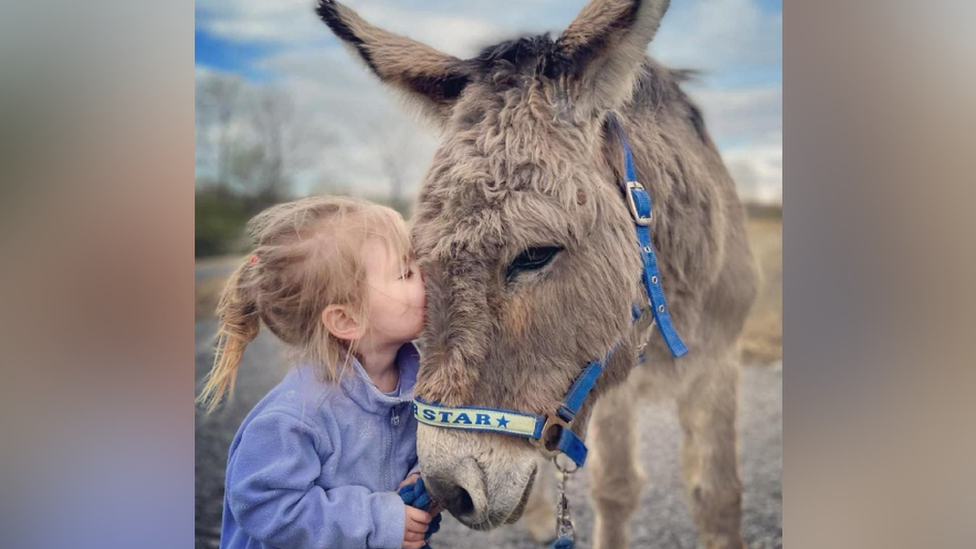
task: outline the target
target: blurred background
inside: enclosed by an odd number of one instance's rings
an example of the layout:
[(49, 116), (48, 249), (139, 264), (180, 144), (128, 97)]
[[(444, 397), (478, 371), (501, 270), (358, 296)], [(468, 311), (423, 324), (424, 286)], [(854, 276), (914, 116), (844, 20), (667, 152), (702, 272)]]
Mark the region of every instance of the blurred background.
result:
[[(409, 217), (412, 200), (437, 145), (432, 133), (416, 123), (392, 95), (348, 52), (314, 14), (312, 0), (197, 0), (195, 30), (195, 245), (198, 319), (212, 315), (216, 291), (248, 243), (242, 229), (249, 217), (277, 202), (312, 194), (350, 194), (386, 203)], [(750, 230), (770, 291), (756, 309), (746, 346), (752, 361), (776, 361), (781, 343), (781, 278), (782, 136), (782, 4), (780, 0), (694, 0), (673, 3), (649, 52), (668, 66), (700, 70), (700, 75), (685, 86), (703, 108), (707, 125), (751, 212)], [(353, 0), (346, 2), (370, 22), (461, 57), (474, 56), (483, 46), (524, 34), (550, 32), (556, 37), (586, 2), (554, 0), (471, 2), (400, 0)]]
[[(433, 133), (420, 126), (315, 16), (311, 0), (196, 0), (195, 30), (195, 257), (196, 377), (199, 382), (212, 365), (212, 338), (216, 329), (214, 310), (222, 286), (249, 246), (242, 227), (250, 217), (274, 203), (314, 194), (349, 194), (384, 203), (410, 217), (410, 207), (437, 145)], [(782, 3), (778, 0), (687, 0), (673, 3), (649, 52), (668, 66), (701, 71), (685, 88), (703, 109), (708, 128), (734, 178), (749, 213), (749, 235), (763, 274), (763, 288), (743, 336), (743, 397), (740, 412), (745, 486), (745, 534), (754, 548), (782, 546), (781, 476), (782, 472)], [(347, 0), (369, 22), (463, 58), (476, 55), (484, 46), (526, 34), (549, 32), (555, 36), (572, 21), (586, 0), (494, 0), (490, 2), (455, 2), (444, 0)], [(245, 354), (236, 398), (212, 416), (196, 416), (196, 547), (215, 547), (219, 536), (224, 467), (228, 446), (245, 413), (279, 380), (285, 367), (275, 339), (264, 332)], [(635, 546), (695, 547), (695, 529), (684, 502), (677, 467), (680, 431), (670, 410), (649, 404), (641, 428), (643, 465), (653, 479), (635, 523)], [(435, 546), (534, 547), (519, 528), (474, 534), (448, 518)], [(587, 544), (592, 516), (585, 473), (572, 488), (583, 542)]]
[[(392, 95), (348, 52), (314, 14), (312, 0), (197, 0), (195, 31), (197, 257), (240, 251), (239, 228), (244, 219), (267, 205), (291, 197), (320, 193), (352, 193), (389, 203), (406, 213), (436, 145), (432, 135), (416, 124)], [(779, 0), (698, 0), (674, 2), (649, 51), (668, 66), (701, 70), (701, 76), (686, 86), (703, 108), (709, 129), (747, 201), (765, 205), (782, 203), (782, 6)], [(476, 55), (482, 47), (523, 34), (549, 32), (556, 36), (586, 2), (553, 0), (472, 2), (397, 0), (354, 0), (347, 2), (369, 21), (462, 58)]]

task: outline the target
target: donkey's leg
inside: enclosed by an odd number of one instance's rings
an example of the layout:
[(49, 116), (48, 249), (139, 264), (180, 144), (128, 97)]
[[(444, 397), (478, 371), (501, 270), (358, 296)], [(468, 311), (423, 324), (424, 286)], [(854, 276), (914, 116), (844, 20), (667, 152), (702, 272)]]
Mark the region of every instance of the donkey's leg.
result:
[(526, 504), (525, 510), (519, 522), (521, 523), (535, 542), (545, 544), (555, 539), (556, 523), (554, 484), (556, 476), (556, 470), (551, 460), (540, 458), (535, 483)]
[(634, 384), (625, 382), (610, 390), (597, 401), (589, 426), (591, 455), (587, 462), (590, 478), (592, 498), (595, 508), (594, 549), (622, 549), (628, 546), (631, 516), (638, 504), (646, 479), (637, 459), (637, 442)]
[(740, 533), (742, 488), (737, 469), (736, 438), (735, 430), (739, 371), (734, 362), (730, 360), (707, 365), (702, 374), (685, 387), (678, 399), (678, 414), (684, 433), (681, 463), (682, 475), (704, 549), (743, 549), (744, 545)]

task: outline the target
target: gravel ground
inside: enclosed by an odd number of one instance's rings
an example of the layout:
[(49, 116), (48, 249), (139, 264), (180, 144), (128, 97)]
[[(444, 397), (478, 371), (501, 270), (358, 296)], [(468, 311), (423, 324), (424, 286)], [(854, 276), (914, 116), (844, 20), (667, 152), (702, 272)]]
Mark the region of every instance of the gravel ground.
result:
[[(740, 469), (745, 489), (744, 497), (743, 536), (752, 549), (782, 548), (782, 369), (780, 365), (769, 367), (744, 367), (741, 379), (739, 422)], [(228, 447), (239, 425), (248, 411), (284, 374), (277, 341), (264, 330), (245, 355), (235, 399), (208, 418), (198, 411), (196, 421), (196, 544), (197, 549), (214, 547), (218, 545), (223, 492), (223, 477)], [(685, 501), (678, 467), (679, 459), (680, 429), (671, 405), (644, 404), (640, 422), (642, 463), (650, 482), (632, 522), (632, 547), (691, 549), (698, 546), (695, 527)], [(538, 549), (517, 524), (486, 532), (469, 531), (446, 513), (441, 530), (433, 539), (433, 549), (473, 548)], [(593, 511), (588, 502), (588, 477), (585, 468), (569, 481), (570, 500), (577, 531), (577, 547), (591, 547)], [(196, 323), (196, 375), (198, 382), (209, 368), (212, 357), (210, 346), (215, 324), (211, 320)]]

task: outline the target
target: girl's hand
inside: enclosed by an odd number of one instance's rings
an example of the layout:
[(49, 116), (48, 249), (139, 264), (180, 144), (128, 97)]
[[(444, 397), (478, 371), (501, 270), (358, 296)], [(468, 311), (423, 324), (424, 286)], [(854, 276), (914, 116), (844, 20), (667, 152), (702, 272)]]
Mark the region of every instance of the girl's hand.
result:
[(410, 475), (405, 479), (401, 482), (397, 489), (398, 490), (403, 487), (407, 485), (414, 484), (420, 477), (420, 473), (415, 473)]
[(424, 536), (428, 529), (432, 516), (428, 513), (405, 504), (405, 521), (403, 545), (403, 549), (421, 549), (425, 543)]
[[(416, 483), (416, 482), (420, 477), (420, 473), (415, 473), (408, 476), (405, 480), (400, 483), (397, 490), (398, 490), (404, 486)], [(443, 508), (438, 502), (434, 501), (428, 510), (428, 512), (432, 518), (437, 515), (443, 511)]]

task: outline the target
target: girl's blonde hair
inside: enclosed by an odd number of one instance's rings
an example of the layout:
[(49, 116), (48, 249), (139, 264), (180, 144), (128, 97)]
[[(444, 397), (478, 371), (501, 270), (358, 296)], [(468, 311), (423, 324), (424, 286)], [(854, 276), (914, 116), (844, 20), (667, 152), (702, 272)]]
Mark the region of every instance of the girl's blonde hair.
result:
[(211, 412), (217, 407), (224, 395), (233, 392), (239, 365), (246, 346), (257, 336), (262, 323), (291, 349), (296, 359), (308, 362), (320, 368), (320, 374), (324, 381), (335, 381), (342, 377), (349, 355), (355, 351), (349, 342), (338, 339), (326, 329), (321, 319), (323, 310), (332, 303), (350, 306), (361, 322), (367, 322), (366, 278), (362, 249), (369, 238), (379, 238), (394, 258), (410, 258), (411, 252), (406, 225), (400, 214), (389, 208), (358, 199), (337, 197), (312, 197), (274, 206), (257, 215), (248, 223), (247, 231), (255, 246), (254, 250), (234, 272), (222, 293), (217, 308), (219, 324), (214, 363), (197, 400)]

